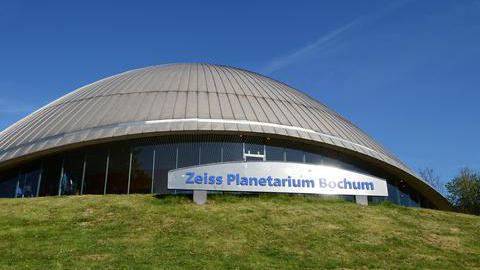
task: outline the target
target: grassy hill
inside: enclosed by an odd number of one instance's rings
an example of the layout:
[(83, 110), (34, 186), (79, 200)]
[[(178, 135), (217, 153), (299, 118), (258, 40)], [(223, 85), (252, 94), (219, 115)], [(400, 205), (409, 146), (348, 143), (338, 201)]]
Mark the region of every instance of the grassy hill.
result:
[(270, 195), (244, 197), (230, 196), (209, 197), (208, 205), (200, 206), (194, 205), (189, 198), (176, 196), (158, 198), (147, 195), (112, 195), (108, 196), (82, 196), (0, 200), (0, 269), (36, 268), (41, 269), (75, 269), (82, 268), (101, 269), (136, 268), (217, 269), (221, 268), (258, 269), (317, 269), (321, 268), (364, 269), (379, 268), (424, 269), (480, 269), (480, 217), (439, 211), (407, 208), (390, 205), (362, 207), (352, 203), (337, 201), (329, 201), (314, 197)]

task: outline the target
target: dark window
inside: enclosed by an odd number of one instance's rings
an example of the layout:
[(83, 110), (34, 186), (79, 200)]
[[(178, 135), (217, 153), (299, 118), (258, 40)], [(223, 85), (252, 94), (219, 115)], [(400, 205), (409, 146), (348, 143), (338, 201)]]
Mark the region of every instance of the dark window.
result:
[(178, 168), (186, 167), (190, 166), (199, 165), (199, 144), (194, 142), (185, 142), (183, 143), (179, 143), (178, 146), (178, 165), (177, 163)]
[(130, 193), (150, 193), (151, 191), (152, 180), (153, 158), (153, 153), (154, 147), (150, 146), (140, 146), (132, 148), (132, 169), (131, 174)]
[(408, 193), (408, 187), (404, 180), (403, 182), (402, 180), (398, 182), (399, 197), (399, 201), (400, 205), (406, 206), (410, 206), (410, 197)]
[(54, 157), (47, 158), (43, 160), (42, 171), (42, 175), (39, 193), (39, 196), (51, 196), (59, 194), (59, 181), (61, 176), (62, 158), (58, 156), (52, 156)]
[(371, 204), (378, 204), (384, 202), (386, 199), (386, 197), (380, 196), (368, 196), (368, 203)]
[(322, 164), (323, 162), (323, 156), (319, 154), (309, 152), (305, 152), (305, 155), (306, 163), (313, 164)]
[(22, 169), (22, 172), (19, 178), (19, 184), (17, 190), (17, 197), (35, 197), (37, 194), (38, 182), (40, 174), (40, 166), (37, 164), (33, 163)]
[(404, 181), (400, 181), (399, 184), (399, 190), (400, 204), (404, 206), (417, 207), (419, 206), (419, 202), (417, 194), (417, 192), (412, 188)]
[(341, 166), (340, 162), (338, 160), (328, 157), (324, 157), (323, 160), (323, 165), (335, 167), (340, 168)]
[[(178, 149), (177, 154), (178, 152), (177, 161), (177, 168), (180, 168), (199, 165), (200, 161), (200, 144), (196, 142), (195, 143), (196, 139), (195, 138), (194, 142), (188, 142), (178, 143), (177, 145)], [(176, 190), (172, 192), (176, 193), (174, 194), (183, 193), (190, 193), (193, 191), (180, 190)]]
[(243, 144), (240, 142), (224, 142), (222, 148), (223, 146), (223, 162), (236, 161), (243, 161)]
[(268, 145), (266, 145), (266, 160), (269, 161), (285, 161), (285, 155), (284, 148), (283, 147)]
[(157, 146), (155, 152), (154, 179), (154, 193), (161, 194), (168, 194), (167, 184), (168, 176), (168, 171), (176, 168), (176, 150), (177, 152), (176, 144), (163, 144)]
[(14, 198), (15, 196), (17, 185), (18, 179), (19, 177), (18, 172), (11, 170), (13, 171), (9, 171), (3, 172), (0, 176), (0, 198)]
[(129, 173), (130, 153), (129, 147), (122, 146), (118, 145), (113, 145), (110, 148), (108, 161), (109, 159), (108, 170), (107, 185), (106, 194), (127, 194)]
[(337, 160), (338, 167), (343, 169), (357, 172), (367, 174), (369, 173), (365, 171), (360, 169), (357, 167), (349, 163), (339, 160)]
[(222, 143), (218, 142), (204, 142), (200, 144), (200, 164), (204, 164), (215, 163), (221, 162)]
[(245, 153), (248, 154), (263, 155), (264, 153), (264, 145), (260, 144), (252, 143), (245, 143)]
[(63, 175), (61, 179), (61, 195), (79, 195), (80, 193), (83, 174), (84, 160), (84, 154), (80, 152), (71, 152), (66, 154), (64, 160), (64, 164)]
[(419, 207), (419, 195), (413, 188), (409, 187), (409, 197), (410, 201), (409, 202), (409, 206), (414, 207)]
[(431, 205), (427, 198), (421, 195), (419, 195), (420, 199), (419, 197), (421, 207), (424, 208), (431, 208)]
[(338, 195), (338, 198), (342, 200), (344, 200), (350, 202), (355, 202), (355, 196), (353, 195)]
[(387, 180), (387, 184), (388, 194), (387, 200), (393, 203), (398, 204), (399, 204), (399, 192), (397, 187), (394, 182), (390, 181)]
[(264, 161), (265, 159), (265, 148), (263, 144), (251, 142), (245, 142), (244, 157), (246, 162), (247, 161)]
[(302, 150), (292, 149), (286, 148), (286, 161), (291, 162), (303, 162), (304, 159), (303, 158), (304, 153)]
[(105, 149), (99, 148), (97, 149), (93, 149), (87, 152), (86, 157), (85, 179), (84, 181), (83, 194), (104, 194), (104, 190), (106, 167), (106, 159), (107, 153)]

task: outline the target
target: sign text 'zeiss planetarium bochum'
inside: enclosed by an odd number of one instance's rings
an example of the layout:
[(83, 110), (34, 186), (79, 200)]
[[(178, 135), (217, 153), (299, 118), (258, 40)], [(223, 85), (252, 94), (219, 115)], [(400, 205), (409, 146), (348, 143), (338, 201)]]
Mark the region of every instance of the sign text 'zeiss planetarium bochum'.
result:
[(174, 170), (170, 171), (168, 175), (168, 189), (193, 190), (230, 191), (292, 193), (343, 195), (355, 195), (388, 196), (387, 184), (385, 180), (375, 177), (338, 168), (320, 165), (313, 165), (277, 162), (236, 162), (230, 163), (207, 165)]

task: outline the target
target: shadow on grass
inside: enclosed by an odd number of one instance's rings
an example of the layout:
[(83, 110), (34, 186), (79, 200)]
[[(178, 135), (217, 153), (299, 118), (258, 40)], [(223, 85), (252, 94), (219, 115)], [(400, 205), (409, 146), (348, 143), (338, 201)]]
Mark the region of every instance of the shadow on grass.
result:
[[(208, 194), (207, 203), (212, 202), (235, 203), (235, 202), (261, 199), (265, 201), (278, 202), (289, 202), (294, 201), (308, 203), (315, 203), (319, 202), (330, 203), (353, 203), (346, 200), (336, 197), (321, 196), (312, 194), (287, 194), (265, 193), (249, 193), (225, 192), (221, 193), (213, 192)], [(156, 204), (185, 203), (193, 203), (193, 194), (155, 194), (150, 198), (154, 198), (153, 203)], [(388, 208), (392, 205), (386, 204)]]

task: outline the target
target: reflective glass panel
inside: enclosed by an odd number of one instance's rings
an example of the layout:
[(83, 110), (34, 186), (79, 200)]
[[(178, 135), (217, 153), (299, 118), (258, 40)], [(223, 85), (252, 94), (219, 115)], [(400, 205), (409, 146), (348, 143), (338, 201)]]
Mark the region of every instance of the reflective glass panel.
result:
[(408, 186), (409, 190), (409, 197), (410, 201), (409, 202), (409, 206), (414, 207), (419, 207), (419, 198), (418, 194), (413, 188), (409, 187)]
[(23, 168), (21, 174), (19, 178), (19, 183), (17, 191), (17, 197), (35, 197), (37, 194), (38, 182), (40, 174), (40, 166), (36, 164), (32, 164), (31, 166)]
[(221, 162), (222, 143), (218, 142), (204, 142), (200, 144), (200, 164), (204, 164), (215, 163)]
[(349, 202), (355, 202), (355, 196), (351, 195), (338, 195), (338, 198)]
[(0, 198), (14, 198), (17, 185), (18, 177), (19, 177), (18, 172), (12, 171), (7, 171), (0, 174)]
[(243, 144), (240, 142), (224, 142), (222, 148), (223, 146), (223, 162), (236, 161), (242, 161), (243, 159)]
[(380, 196), (368, 196), (368, 200), (369, 204), (378, 204), (384, 202), (386, 199), (386, 197)]
[(154, 147), (150, 146), (140, 146), (132, 148), (132, 167), (130, 189), (130, 193), (150, 193), (151, 191), (152, 180), (153, 158), (153, 153)]
[(395, 184), (395, 183), (391, 181), (387, 181), (387, 183), (388, 195), (387, 200), (393, 203), (398, 204), (399, 202), (399, 193), (398, 189)]
[(61, 175), (62, 160), (64, 160), (59, 156), (52, 156), (54, 157), (47, 158), (43, 160), (42, 169), (42, 175), (39, 193), (39, 196), (51, 196), (59, 194), (59, 182)]
[(245, 143), (245, 153), (248, 154), (248, 153), (258, 155), (263, 155), (264, 153), (264, 145), (260, 144), (252, 143)]
[(83, 174), (84, 154), (80, 152), (70, 152), (65, 155), (64, 162), (64, 166), (63, 175), (61, 179), (61, 195), (79, 195), (80, 193)]
[(157, 146), (155, 151), (154, 180), (154, 193), (161, 194), (168, 194), (167, 184), (168, 176), (168, 171), (176, 168), (176, 150), (177, 152), (176, 144), (163, 144)]
[(305, 152), (305, 155), (306, 163), (311, 164), (322, 164), (323, 162), (323, 156), (319, 154), (309, 152)]
[(266, 160), (269, 161), (285, 161), (285, 151), (283, 147), (268, 145), (266, 145)]
[(129, 171), (130, 155), (130, 151), (129, 147), (122, 146), (118, 145), (111, 145), (109, 153), (109, 158), (107, 183), (106, 194), (127, 194), (128, 186)]
[(190, 166), (199, 165), (199, 144), (194, 142), (185, 142), (183, 143), (179, 143), (178, 146), (178, 165), (177, 163), (178, 168), (186, 167)]
[(419, 201), (420, 199), (420, 204), (422, 208), (429, 208), (431, 207), (429, 202), (424, 196), (420, 195), (418, 196), (420, 196)]
[(86, 157), (85, 177), (83, 189), (83, 194), (104, 194), (104, 190), (106, 167), (106, 162), (107, 150), (100, 148), (96, 149), (93, 149), (87, 152)]
[(328, 157), (324, 157), (323, 160), (323, 165), (336, 167), (340, 168), (341, 166), (340, 162), (338, 160)]
[(304, 152), (302, 150), (292, 149), (286, 148), (286, 160), (289, 162), (297, 162), (302, 163), (303, 161), (303, 156)]
[(398, 183), (399, 197), (399, 201), (400, 205), (407, 206), (411, 205), (410, 204), (410, 198), (408, 192), (408, 188), (405, 182), (404, 181), (400, 181), (396, 183)]

